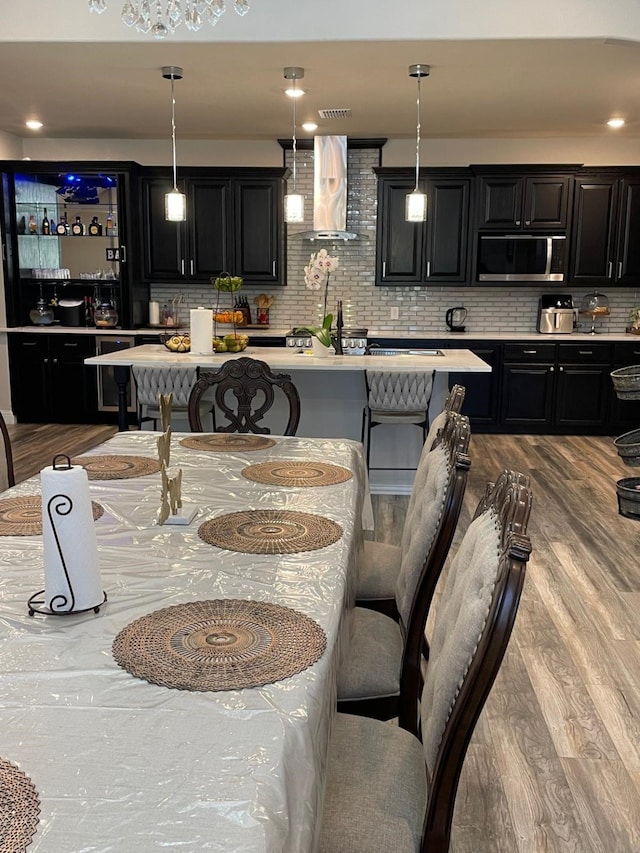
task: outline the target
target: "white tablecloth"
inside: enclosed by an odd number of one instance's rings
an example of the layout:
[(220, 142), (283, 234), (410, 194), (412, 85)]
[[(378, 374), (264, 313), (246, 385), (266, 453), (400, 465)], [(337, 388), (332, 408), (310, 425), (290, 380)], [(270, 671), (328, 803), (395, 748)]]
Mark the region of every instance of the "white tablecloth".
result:
[[(0, 537), (0, 756), (13, 762), (32, 778), (41, 798), (41, 821), (29, 853), (140, 853), (171, 850), (240, 852), (313, 851), (321, 817), (326, 745), (335, 705), (336, 670), (349, 620), (344, 616), (352, 598), (356, 555), (361, 544), (362, 510), (366, 500), (366, 473), (359, 444), (351, 441), (277, 437), (274, 448), (240, 454), (200, 452), (183, 448), (173, 436), (171, 466), (183, 467), (183, 499), (196, 502), (200, 512), (189, 527), (157, 527), (160, 474), (129, 480), (91, 481), (91, 494), (106, 510), (96, 523), (102, 580), (109, 600), (101, 612), (59, 617), (27, 614), (26, 599), (43, 586), (42, 537)], [(213, 598), (243, 598), (276, 602), (315, 618), (327, 634), (327, 651), (316, 664), (292, 678), (261, 688), (212, 693), (185, 692), (157, 686), (135, 678), (114, 662), (111, 643), (121, 628), (142, 615), (173, 604)], [(205, 519), (228, 512), (255, 508), (285, 508), (318, 513), (339, 523), (345, 531), (339, 542), (320, 550), (282, 556), (240, 554), (212, 547), (198, 538), (197, 528)], [(350, 468), (355, 476), (345, 484), (314, 488), (279, 488), (250, 482), (239, 474), (247, 464), (282, 458), (323, 460)], [(94, 451), (155, 456), (157, 434), (124, 432)], [(2, 495), (39, 494), (38, 477)]]

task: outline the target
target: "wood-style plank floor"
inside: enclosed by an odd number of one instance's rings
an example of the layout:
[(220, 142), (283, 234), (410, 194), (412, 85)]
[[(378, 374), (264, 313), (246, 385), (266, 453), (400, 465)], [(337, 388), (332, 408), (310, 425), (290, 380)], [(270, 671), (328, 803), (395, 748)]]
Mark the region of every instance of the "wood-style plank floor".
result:
[[(527, 472), (532, 480), (534, 504), (529, 527), (533, 550), (520, 609), (507, 656), (471, 742), (459, 790), (450, 853), (638, 853), (640, 843), (640, 522), (617, 515), (615, 480), (640, 473), (622, 464), (609, 437), (476, 436), (472, 439), (472, 468), (455, 548), (485, 487), (505, 466)], [(58, 452), (80, 453), (114, 433), (114, 427), (11, 426), (19, 480), (38, 471)], [(374, 496), (377, 539), (398, 543), (408, 499), (404, 497)]]

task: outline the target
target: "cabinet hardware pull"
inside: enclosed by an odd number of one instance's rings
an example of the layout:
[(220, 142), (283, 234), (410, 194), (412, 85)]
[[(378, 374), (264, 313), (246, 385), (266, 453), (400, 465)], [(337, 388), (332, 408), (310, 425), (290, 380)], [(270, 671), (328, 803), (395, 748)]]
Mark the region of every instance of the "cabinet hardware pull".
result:
[(275, 259), (272, 263), (272, 274), (275, 278), (276, 274), (276, 263)]
[(552, 365), (549, 370), (550, 370), (551, 374), (552, 373), (554, 372), (554, 368)]
[(537, 352), (537, 350), (524, 350), (523, 353), (526, 354), (536, 354)]
[(74, 342), (69, 342), (71, 343), (65, 343), (62, 345), (66, 348), (77, 348), (78, 344)]
[(431, 262), (429, 261), (427, 261), (426, 277), (429, 278), (430, 276), (430, 270)]
[(593, 355), (593, 351), (584, 351), (580, 350), (579, 353), (581, 355)]
[(120, 245), (120, 263), (126, 263), (127, 258), (126, 257), (126, 245)]
[(519, 226), (521, 223), (521, 221), (520, 220), (516, 220), (515, 223), (515, 225)]
[(23, 342), (23, 346), (28, 347), (32, 347), (36, 346), (36, 342)]
[(622, 268), (623, 266), (622, 261), (619, 261), (618, 264), (618, 277), (619, 279), (622, 278)]
[(530, 226), (531, 223), (530, 220), (526, 220), (528, 221), (525, 221), (525, 225), (528, 226)]
[[(564, 367), (562, 366), (560, 366), (559, 369), (560, 372), (564, 372)], [(553, 371), (553, 368), (552, 369)]]
[(185, 273), (185, 260), (183, 259), (181, 259), (181, 274), (184, 275)]
[(192, 259), (190, 259), (190, 273), (193, 277), (194, 273), (194, 260)]
[(48, 358), (44, 358), (43, 361), (43, 363), (47, 364), (49, 361), (49, 359)]
[(386, 276), (386, 261), (383, 261), (382, 264), (382, 277), (385, 278)]
[(608, 263), (608, 272), (607, 277), (610, 278), (612, 277), (613, 263), (614, 262), (610, 261)]
[(53, 358), (52, 361), (53, 364), (57, 364), (58, 363), (58, 359), (57, 358)]

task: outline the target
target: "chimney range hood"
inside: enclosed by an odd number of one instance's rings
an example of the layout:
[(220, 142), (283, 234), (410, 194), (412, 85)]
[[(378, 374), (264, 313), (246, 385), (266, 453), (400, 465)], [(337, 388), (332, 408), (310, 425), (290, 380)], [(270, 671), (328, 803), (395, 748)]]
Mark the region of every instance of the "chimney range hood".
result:
[(314, 184), (313, 207), (313, 230), (291, 233), (292, 237), (311, 240), (338, 241), (346, 241), (358, 239), (358, 234), (346, 230), (347, 200), (347, 136), (314, 136)]

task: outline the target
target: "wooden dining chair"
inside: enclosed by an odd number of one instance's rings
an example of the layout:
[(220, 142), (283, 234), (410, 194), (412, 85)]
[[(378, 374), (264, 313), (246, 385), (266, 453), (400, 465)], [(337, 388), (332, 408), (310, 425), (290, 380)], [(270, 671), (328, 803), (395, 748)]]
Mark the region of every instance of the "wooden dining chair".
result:
[(348, 653), (338, 673), (338, 710), (345, 712), (389, 719), (397, 715), (402, 681), (412, 685), (412, 675), (419, 671), (421, 646), (416, 660), (407, 652), (415, 647), (407, 641), (413, 637), (424, 638), (424, 630), (432, 598), (452, 541), (462, 505), (470, 462), (468, 451), (470, 432), (468, 418), (448, 411), (446, 424), (440, 435), (440, 440), (430, 453), (430, 464), (420, 498), (416, 500), (412, 516), (407, 525), (401, 565), (396, 584), (395, 598), (400, 621), (372, 609), (355, 607), (351, 613), (350, 639)]
[[(210, 388), (214, 389), (213, 423), (215, 432), (268, 434), (272, 431), (259, 423), (275, 401), (275, 389), (280, 389), (288, 403), (288, 420), (283, 435), (295, 435), (300, 420), (300, 397), (290, 375), (282, 373), (274, 374), (266, 362), (248, 357), (227, 360), (216, 372), (203, 372), (191, 391), (188, 406), (188, 415), (191, 432), (203, 432), (199, 408), (203, 396)], [(216, 412), (221, 412), (229, 423), (221, 425), (216, 425)]]
[(393, 545), (366, 539), (359, 561), (356, 597), (358, 605), (379, 611), (397, 620), (398, 614), (395, 599), (397, 582), (403, 557), (403, 550), (410, 535), (409, 528), (415, 509), (415, 503), (419, 498), (427, 476), (431, 460), (430, 455), (438, 435), (444, 426), (449, 412), (460, 413), (465, 397), (465, 387), (455, 384), (450, 391), (442, 410), (432, 421), (422, 452), (414, 480), (400, 545)]
[(0, 491), (3, 491), (15, 485), (15, 479), (11, 441), (5, 419), (0, 411), (0, 432), (2, 436), (3, 448), (3, 453), (0, 454)]
[[(403, 694), (400, 726), (352, 715), (337, 714), (330, 738), (323, 816), (318, 851), (324, 853), (448, 853), (452, 821), (459, 780), (470, 739), (504, 657), (517, 613), (531, 547), (526, 531), (531, 506), (531, 492), (526, 478), (513, 472), (505, 472), (483, 498), (450, 567), (436, 612), (432, 635), (431, 658), (427, 667), (419, 712)], [(422, 741), (414, 733), (419, 727)]]

